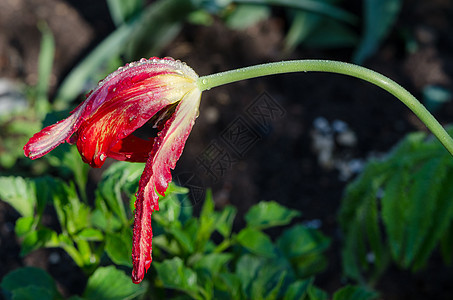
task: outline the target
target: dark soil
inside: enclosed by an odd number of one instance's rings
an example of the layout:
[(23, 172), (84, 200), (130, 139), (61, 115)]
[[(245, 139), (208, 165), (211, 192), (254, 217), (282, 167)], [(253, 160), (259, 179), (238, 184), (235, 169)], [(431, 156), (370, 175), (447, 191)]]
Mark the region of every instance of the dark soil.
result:
[[(199, 117), (182, 156), (173, 175), (182, 182), (189, 175), (195, 174), (198, 186), (213, 188), (216, 203), (219, 208), (227, 204), (234, 204), (239, 210), (237, 229), (243, 225), (242, 217), (249, 207), (261, 201), (275, 200), (284, 205), (302, 212), (301, 222), (315, 221), (326, 235), (332, 238), (328, 269), (317, 278), (316, 284), (331, 293), (346, 283), (342, 276), (340, 255), (341, 237), (337, 220), (337, 214), (344, 188), (353, 177), (354, 171), (348, 178), (335, 163), (346, 163), (389, 151), (407, 132), (426, 129), (406, 107), (389, 94), (367, 83), (340, 75), (304, 73), (275, 76), (252, 80), (218, 88), (204, 93)], [(44, 18), (54, 34), (57, 46), (53, 85), (55, 86), (75, 63), (114, 28), (104, 1), (22, 0), (5, 0), (0, 3), (0, 77), (12, 78), (31, 84), (37, 83), (36, 67), (40, 37), (36, 22)], [(383, 73), (401, 84), (419, 98), (427, 85), (440, 85), (451, 89), (453, 74), (453, 3), (448, 0), (406, 0), (403, 5), (397, 24), (376, 54), (365, 62), (365, 66)], [(353, 49), (336, 49), (326, 50), (299, 48), (289, 55), (283, 55), (282, 48), (287, 22), (278, 12), (273, 17), (242, 32), (229, 30), (219, 20), (209, 27), (186, 25), (180, 35), (164, 51), (163, 56), (170, 56), (184, 61), (202, 75), (255, 64), (286, 59), (320, 58), (350, 61)], [(6, 204), (0, 202), (0, 276), (22, 265), (36, 265), (49, 270), (58, 281), (61, 289), (67, 295), (80, 293), (83, 284), (82, 273), (69, 270), (70, 261), (62, 251), (48, 250), (38, 251), (25, 258), (18, 257), (19, 247), (12, 230), (17, 214)], [(383, 299), (453, 299), (453, 268), (445, 266), (435, 253), (427, 268), (415, 274), (392, 267), (377, 285)], [(320, 117), (332, 124), (337, 120), (345, 122), (356, 137), (356, 143), (342, 144), (337, 141), (332, 154), (333, 164), (319, 162), (319, 151), (315, 149), (313, 134)], [(264, 98), (275, 105), (277, 114), (269, 119), (265, 126), (255, 120), (251, 112)], [(229, 157), (222, 170), (203, 168), (200, 163), (208, 150), (216, 149)], [(240, 125), (250, 130), (247, 145), (240, 147), (225, 139), (227, 131)], [(450, 123), (453, 115), (453, 103), (447, 103), (436, 115), (443, 124)], [(402, 32), (416, 40), (418, 47), (411, 52), (406, 51)], [(356, 13), (360, 13), (361, 1), (347, 2)], [(49, 255), (58, 255), (61, 259), (59, 264), (49, 262)], [(195, 207), (199, 208), (199, 198), (194, 197)]]

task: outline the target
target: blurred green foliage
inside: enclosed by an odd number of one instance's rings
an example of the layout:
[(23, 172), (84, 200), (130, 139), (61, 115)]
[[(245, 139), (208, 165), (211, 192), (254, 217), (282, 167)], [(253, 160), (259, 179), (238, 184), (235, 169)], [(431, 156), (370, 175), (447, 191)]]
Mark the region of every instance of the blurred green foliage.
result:
[[(367, 283), (374, 284), (392, 261), (404, 269), (418, 270), (424, 266), (435, 249), (439, 245), (445, 262), (451, 264), (453, 256), (453, 201), (453, 187), (450, 183), (453, 178), (453, 161), (450, 155), (437, 140), (423, 133), (414, 133), (409, 135), (384, 159), (371, 161), (360, 176), (347, 187), (340, 211), (340, 223), (345, 234), (345, 246), (342, 252), (345, 274), (363, 284)], [(449, 129), (449, 135), (453, 134), (453, 130)]]
[[(16, 222), (15, 231), (21, 242), (21, 256), (43, 247), (62, 247), (88, 277), (87, 287), (82, 294), (70, 299), (128, 299), (144, 296), (152, 298), (179, 299), (187, 297), (198, 299), (327, 299), (329, 295), (314, 285), (314, 276), (324, 270), (328, 263), (324, 255), (331, 241), (319, 231), (293, 222), (301, 213), (282, 206), (275, 202), (262, 202), (252, 207), (245, 215), (246, 226), (237, 232), (232, 231), (237, 209), (230, 205), (216, 212), (211, 192), (207, 192), (199, 217), (194, 216), (187, 189), (171, 184), (166, 193), (166, 197), (160, 199), (160, 210), (153, 214), (153, 264), (143, 284), (134, 286), (129, 279), (119, 268), (131, 272), (132, 229), (132, 212), (135, 199), (134, 195), (144, 165), (118, 162), (106, 170), (95, 192), (94, 206), (87, 204), (79, 194), (76, 184), (48, 176), (32, 178), (14, 176), (0, 177), (0, 199), (7, 202), (22, 215)], [(8, 299), (24, 297), (28, 299), (61, 299), (53, 279), (42, 270), (28, 267), (15, 270), (5, 276), (1, 284), (4, 296)], [(340, 290), (334, 295), (334, 299), (349, 299), (344, 295), (357, 294), (361, 296), (356, 299), (375, 299), (376, 293), (363, 288), (350, 286)], [(44, 207), (54, 207), (59, 223), (57, 230), (44, 226), (42, 222)], [(286, 226), (279, 236), (273, 239), (265, 231), (276, 226)], [(66, 163), (60, 159), (61, 168), (66, 168)]]

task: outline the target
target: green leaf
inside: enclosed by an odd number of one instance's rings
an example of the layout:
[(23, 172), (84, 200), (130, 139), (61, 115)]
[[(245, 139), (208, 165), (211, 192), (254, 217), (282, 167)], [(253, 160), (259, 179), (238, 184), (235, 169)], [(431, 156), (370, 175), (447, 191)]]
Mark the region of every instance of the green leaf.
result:
[(305, 299), (306, 296), (308, 292), (309, 287), (313, 284), (314, 279), (313, 277), (305, 280), (298, 280), (290, 284), (284, 296), (283, 300), (294, 300)]
[(218, 280), (215, 281), (216, 287), (222, 290), (227, 292), (229, 296), (230, 297), (226, 299), (234, 299), (234, 300), (238, 299), (243, 299), (245, 298), (242, 290), (242, 286), (243, 282), (241, 280), (236, 274), (228, 273), (222, 273), (218, 275)]
[[(451, 201), (451, 197), (453, 194), (453, 185), (447, 184), (443, 184), (437, 198), (432, 198), (433, 201), (437, 200), (434, 211), (432, 215), (432, 224), (415, 258), (413, 267), (416, 270), (422, 267), (426, 262), (428, 258), (440, 240), (446, 233), (450, 224), (453, 219), (453, 201)], [(444, 182), (452, 182), (453, 178), (453, 170), (449, 168), (449, 174), (445, 177)], [(452, 157), (446, 156), (444, 161), (440, 163), (445, 165), (446, 159), (451, 160)]]
[[(0, 285), (2, 289), (12, 295), (16, 295), (17, 299), (41, 299), (37, 296), (43, 296), (43, 299), (54, 299), (60, 296), (56, 288), (54, 280), (48, 273), (41, 269), (33, 267), (23, 267), (15, 270), (7, 274), (2, 280)], [(23, 298), (20, 296), (28, 296), (30, 294), (32, 298)], [(36, 297), (29, 293), (33, 291), (36, 292)], [(48, 298), (49, 294), (51, 298)]]
[(242, 289), (244, 294), (250, 297), (251, 293), (250, 289), (253, 281), (256, 278), (259, 268), (263, 265), (267, 263), (267, 259), (262, 257), (258, 257), (248, 254), (241, 256), (238, 261), (237, 260), (235, 274), (239, 277), (242, 284)]
[(127, 1), (121, 0), (107, 0), (108, 6), (112, 19), (117, 27), (128, 21), (135, 15), (139, 13), (143, 8), (143, 0), (131, 0)]
[(21, 244), (21, 251), (19, 255), (24, 256), (37, 249), (44, 247), (54, 247), (58, 245), (58, 236), (56, 232), (50, 229), (46, 228), (41, 228), (37, 230), (32, 231), (25, 235), (23, 240)]
[(34, 208), (36, 204), (36, 197), (35, 186), (29, 181), (21, 177), (15, 177), (11, 176), (9, 177), (0, 177), (0, 199), (8, 203), (15, 209), (24, 217), (29, 217), (34, 215)]
[(77, 233), (85, 228), (90, 227), (91, 213), (90, 207), (83, 203), (78, 197), (74, 184), (66, 185), (60, 182), (60, 186), (55, 186), (55, 192), (53, 195), (56, 212), (63, 232), (66, 232), (72, 235), (76, 235)]
[(180, 290), (185, 292), (193, 297), (193, 298), (197, 298), (198, 296), (197, 275), (192, 269), (185, 267), (183, 261), (178, 257), (174, 257), (173, 259), (165, 260), (161, 263), (157, 262), (152, 262), (155, 268), (161, 281), (162, 280), (164, 287), (169, 288)]
[(309, 300), (325, 300), (329, 299), (329, 295), (324, 291), (318, 288), (317, 288), (313, 285), (309, 287), (308, 292), (308, 296)]
[(276, 256), (275, 248), (269, 236), (265, 234), (260, 231), (250, 228), (245, 228), (238, 233), (236, 237), (236, 241), (242, 246), (251, 252), (258, 255), (266, 257), (271, 258)]
[(387, 183), (384, 195), (381, 201), (382, 211), (382, 219), (385, 226), (388, 237), (388, 243), (394, 260), (399, 261), (402, 257), (402, 242), (404, 237), (404, 233), (406, 229), (407, 216), (406, 209), (410, 204), (410, 200), (408, 197), (406, 190), (409, 183), (409, 177), (407, 172), (403, 171), (399, 171), (394, 173)]
[(246, 213), (245, 218), (248, 227), (258, 229), (262, 229), (289, 224), (292, 220), (294, 218), (301, 215), (298, 211), (292, 210), (280, 205), (277, 202), (271, 201), (269, 202), (260, 202), (259, 204), (255, 205)]
[(231, 260), (233, 258), (232, 254), (228, 253), (210, 253), (202, 256), (194, 265), (194, 269), (197, 270), (202, 269), (208, 271), (211, 276), (212, 277), (213, 277), (219, 273)]
[(83, 294), (83, 298), (87, 300), (94, 299), (92, 300), (102, 299), (111, 300), (132, 299), (144, 294), (146, 291), (146, 285), (143, 283), (138, 285), (133, 283), (132, 282), (129, 276), (125, 275), (122, 271), (118, 270), (113, 266), (106, 267), (99, 267), (88, 280), (86, 288)]
[(123, 198), (123, 192), (126, 196), (131, 197), (137, 188), (139, 179), (143, 171), (144, 164), (132, 164), (124, 162), (117, 162), (119, 163), (112, 164), (103, 175), (102, 179), (98, 187), (97, 192), (105, 202), (109, 210), (113, 212), (122, 222), (124, 226), (129, 226), (129, 220)]
[(285, 256), (289, 259), (297, 258), (298, 257), (315, 253), (316, 254), (320, 253), (324, 251), (329, 247), (330, 243), (330, 239), (325, 236), (319, 231), (304, 226), (299, 224), (285, 230), (282, 235), (278, 238), (276, 243), (278, 248), (283, 252)]
[(363, 37), (359, 46), (356, 50), (353, 57), (353, 61), (358, 64), (362, 63), (369, 57), (374, 54), (382, 40), (387, 36), (395, 22), (400, 11), (402, 3), (402, 0), (364, 0), (364, 19)]
[(413, 178), (412, 188), (409, 192), (409, 199), (411, 199), (411, 205), (407, 208), (408, 214), (407, 231), (404, 242), (404, 256), (403, 265), (407, 267), (412, 263), (417, 253), (420, 249), (426, 236), (430, 234), (429, 230), (433, 222), (432, 220), (435, 209), (435, 201), (426, 201), (426, 199), (434, 199), (438, 197), (444, 179), (446, 175), (446, 170), (444, 167), (444, 160), (437, 158), (425, 163)]
[(270, 15), (270, 8), (264, 5), (259, 5), (241, 4), (237, 5), (233, 12), (228, 16), (226, 20), (226, 24), (229, 28), (237, 30), (243, 30), (263, 20), (267, 19)]
[(42, 287), (36, 286), (29, 286), (25, 287), (16, 289), (12, 292), (12, 296), (11, 299), (14, 300), (51, 300), (55, 299), (53, 295), (52, 296), (52, 291), (50, 291)]
[(34, 217), (30, 216), (28, 217), (22, 217), (17, 220), (15, 226), (15, 232), (18, 237), (22, 237), (28, 233), (33, 229), (34, 219)]
[(331, 4), (327, 1), (301, 0), (234, 0), (235, 3), (262, 4), (269, 5), (273, 5), (287, 7), (291, 9), (297, 9), (309, 11), (315, 13), (322, 15), (327, 16), (334, 19), (352, 24), (356, 24), (358, 18), (354, 15), (335, 6)]
[(93, 228), (87, 228), (83, 229), (78, 234), (77, 232), (77, 237), (83, 240), (90, 241), (103, 241), (104, 239), (104, 237), (101, 231), (98, 230)]
[(343, 288), (334, 293), (333, 300), (371, 300), (379, 298), (379, 296), (376, 292), (368, 290), (362, 287), (354, 286), (347, 286)]
[(225, 238), (229, 237), (231, 235), (233, 223), (237, 212), (237, 210), (234, 206), (228, 205), (229, 206), (225, 206), (221, 212), (217, 214), (216, 224), (215, 227), (218, 232)]
[(175, 226), (170, 226), (172, 227), (168, 228), (168, 233), (172, 235), (178, 242), (183, 248), (186, 252), (191, 253), (195, 252), (194, 251), (194, 242), (190, 235), (185, 231), (182, 229)]
[(132, 233), (129, 228), (125, 228), (122, 232), (110, 233), (106, 233), (106, 239), (105, 250), (107, 254), (112, 260), (115, 264), (127, 266), (132, 268), (131, 252), (132, 254)]
[(280, 265), (269, 263), (261, 266), (254, 281), (252, 282), (251, 289), (251, 299), (258, 299), (273, 300), (277, 299), (279, 293), (284, 280), (288, 272)]
[(203, 248), (205, 244), (209, 239), (211, 235), (214, 231), (216, 227), (216, 222), (217, 220), (216, 215), (214, 212), (214, 202), (212, 196), (212, 192), (208, 189), (205, 199), (200, 215), (199, 220), (199, 224), (200, 224), (197, 235), (197, 246), (199, 249)]

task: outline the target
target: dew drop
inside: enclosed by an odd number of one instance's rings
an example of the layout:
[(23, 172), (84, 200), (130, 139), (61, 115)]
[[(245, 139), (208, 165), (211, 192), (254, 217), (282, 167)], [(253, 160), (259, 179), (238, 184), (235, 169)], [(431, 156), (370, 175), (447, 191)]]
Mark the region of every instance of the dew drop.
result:
[(101, 161), (105, 161), (106, 157), (106, 155), (102, 153), (101, 155), (100, 153), (100, 157), (99, 157)]
[(127, 154), (124, 156), (128, 159), (132, 158), (131, 157), (131, 154)]

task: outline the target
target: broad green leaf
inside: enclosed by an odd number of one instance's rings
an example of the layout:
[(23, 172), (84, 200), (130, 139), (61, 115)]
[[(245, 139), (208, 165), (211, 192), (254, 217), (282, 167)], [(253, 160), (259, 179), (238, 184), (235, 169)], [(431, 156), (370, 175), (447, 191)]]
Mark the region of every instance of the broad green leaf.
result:
[(377, 299), (380, 297), (379, 296), (376, 292), (368, 290), (363, 287), (355, 286), (347, 286), (343, 288), (334, 293), (333, 300), (370, 300)]
[(94, 228), (84, 228), (86, 229), (82, 229), (78, 234), (77, 232), (77, 237), (84, 240), (89, 241), (103, 241), (104, 239), (102, 232)]
[(187, 232), (180, 228), (175, 226), (170, 226), (170, 228), (168, 228), (168, 233), (172, 235), (178, 242), (183, 248), (187, 253), (193, 253), (194, 251), (194, 242), (190, 235)]
[(18, 237), (21, 237), (25, 235), (30, 232), (33, 228), (34, 221), (34, 217), (30, 216), (28, 217), (22, 217), (17, 220), (15, 226), (15, 232)]
[(36, 203), (36, 194), (35, 187), (33, 183), (21, 177), (15, 177), (11, 176), (9, 177), (0, 177), (0, 199), (6, 202), (19, 212), (23, 217), (29, 217), (34, 215), (34, 210)]
[(287, 258), (291, 259), (306, 255), (313, 254), (320, 254), (328, 248), (330, 244), (330, 239), (323, 235), (320, 231), (309, 228), (302, 225), (297, 225), (285, 230), (282, 235), (278, 238), (276, 243), (278, 247)]
[(433, 222), (433, 216), (435, 209), (435, 201), (427, 201), (427, 199), (433, 199), (438, 198), (443, 181), (446, 175), (446, 171), (443, 159), (437, 158), (425, 163), (414, 176), (413, 180), (412, 187), (409, 193), (409, 199), (411, 199), (411, 205), (407, 208), (409, 219), (408, 217), (407, 230), (404, 242), (404, 256), (403, 265), (407, 267), (412, 263), (417, 253), (420, 249), (426, 236), (434, 233), (428, 232)]
[(181, 290), (185, 292), (195, 298), (199, 297), (198, 296), (197, 276), (195, 272), (191, 269), (186, 267), (183, 262), (179, 257), (174, 257), (173, 259), (165, 260), (161, 263), (157, 262), (152, 262), (157, 272), (160, 279), (163, 283), (164, 287)]
[(247, 254), (240, 257), (236, 264), (235, 274), (239, 277), (242, 284), (242, 290), (244, 294), (250, 297), (251, 293), (251, 286), (253, 282), (257, 276), (258, 271), (260, 267), (267, 263), (267, 259), (262, 257), (258, 257), (248, 254)]
[(129, 276), (118, 270), (113, 266), (109, 266), (107, 267), (100, 267), (89, 277), (86, 288), (83, 294), (83, 298), (87, 300), (96, 300), (100, 299), (113, 300), (132, 299), (144, 294), (146, 291), (146, 285), (143, 283), (138, 285), (133, 283), (132, 282)]
[(49, 246), (50, 247), (54, 247), (58, 245), (58, 237), (56, 232), (50, 229), (46, 228), (41, 228), (30, 232), (25, 235), (23, 240), (21, 244), (21, 251), (19, 255), (24, 256), (33, 251), (40, 248)]
[[(41, 299), (37, 296), (45, 297), (42, 299), (54, 299), (60, 296), (59, 295), (54, 280), (48, 273), (41, 269), (33, 267), (23, 267), (15, 270), (7, 274), (2, 280), (0, 285), (3, 291), (5, 291), (12, 295), (16, 294), (17, 299)], [(35, 296), (29, 293), (32, 291), (36, 292)], [(22, 298), (22, 296), (31, 296), (31, 298)]]
[(273, 201), (267, 202), (262, 201), (258, 204), (251, 207), (249, 211), (246, 213), (245, 218), (248, 227), (259, 229), (262, 229), (289, 224), (292, 220), (294, 218), (300, 215), (300, 213), (294, 210), (289, 209)]
[(32, 300), (51, 300), (55, 299), (53, 295), (52, 296), (52, 291), (50, 291), (42, 287), (34, 286), (27, 286), (29, 287), (19, 288), (17, 289), (12, 292), (12, 300), (25, 300), (23, 299)]
[(309, 288), (313, 283), (314, 279), (313, 277), (305, 280), (298, 280), (290, 284), (284, 296), (283, 300), (294, 300), (305, 299), (306, 296)]
[(202, 269), (207, 270), (212, 277), (213, 277), (219, 273), (231, 260), (233, 258), (232, 254), (228, 253), (210, 253), (202, 256), (194, 265), (194, 269)]
[(402, 0), (364, 0), (364, 26), (362, 35), (363, 37), (361, 42), (354, 54), (353, 61), (358, 64), (361, 64), (377, 50), (382, 40), (387, 36), (395, 22), (400, 11), (402, 3)]
[[(453, 194), (453, 185), (448, 184), (444, 184), (441, 188), (440, 192), (437, 198), (437, 202), (432, 217), (432, 222), (431, 227), (428, 231), (419, 251), (416, 256), (414, 262), (414, 269), (419, 269), (425, 264), (428, 258), (440, 240), (446, 233), (450, 224), (453, 219), (453, 202), (451, 198)], [(445, 177), (445, 182), (449, 183), (453, 181), (453, 169), (450, 167), (448, 176)], [(450, 160), (452, 158), (447, 155), (446, 159)], [(443, 163), (445, 166), (445, 160)], [(436, 201), (434, 197), (433, 201)]]
[(215, 283), (216, 283), (216, 287), (220, 288), (225, 291), (229, 293), (229, 299), (237, 300), (242, 299), (244, 299), (242, 287), (243, 283), (239, 277), (235, 274), (229, 273), (221, 273), (216, 279), (218, 278)]
[(382, 219), (385, 226), (388, 237), (388, 243), (394, 260), (399, 261), (402, 257), (402, 242), (404, 237), (404, 233), (406, 229), (407, 215), (406, 210), (410, 203), (411, 202), (407, 194), (407, 188), (409, 184), (409, 174), (404, 171), (395, 172), (392, 177), (388, 180), (384, 195), (381, 201), (382, 211)]
[(313, 285), (311, 285), (308, 289), (308, 299), (311, 300), (325, 300), (329, 299), (329, 295), (324, 291), (318, 288), (317, 288)]
[(378, 207), (377, 198), (366, 198), (367, 202), (363, 204), (365, 205), (364, 220), (364, 225), (368, 239), (370, 247), (374, 254), (375, 262), (376, 266), (380, 266), (383, 264), (383, 260), (384, 252), (381, 235), (379, 225)]
[(242, 246), (251, 252), (258, 255), (270, 258), (275, 257), (276, 253), (275, 248), (269, 236), (260, 231), (250, 228), (245, 228), (238, 233), (236, 237), (237, 242)]
[(285, 270), (283, 266), (275, 264), (270, 262), (263, 265), (258, 269), (257, 276), (253, 281), (251, 285), (251, 299), (260, 299), (273, 300), (277, 299), (280, 289), (287, 274), (287, 270)]
[(105, 241), (106, 242), (105, 246), (105, 250), (110, 259), (116, 264), (125, 266), (132, 267), (131, 252), (132, 254), (132, 233), (129, 228), (125, 228), (122, 232), (111, 233), (107, 233)]

